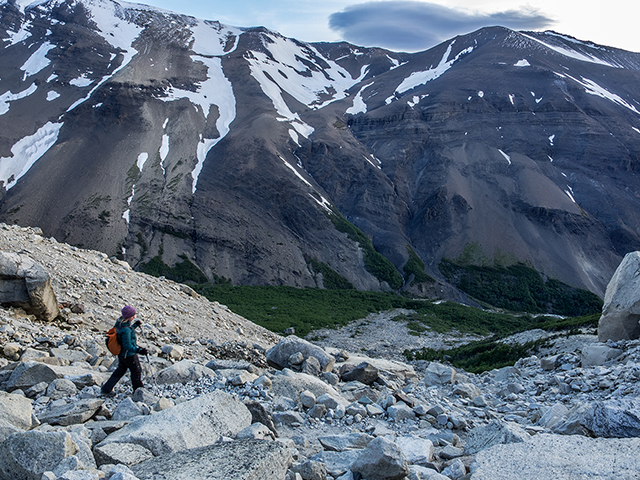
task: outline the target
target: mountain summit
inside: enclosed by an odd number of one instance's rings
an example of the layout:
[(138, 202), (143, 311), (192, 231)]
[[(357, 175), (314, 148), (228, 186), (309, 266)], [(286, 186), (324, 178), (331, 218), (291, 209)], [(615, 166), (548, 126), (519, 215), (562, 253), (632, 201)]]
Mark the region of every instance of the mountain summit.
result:
[(517, 32), (496, 26), (454, 38), (425, 52), (407, 54), (340, 43), (303, 43), (262, 28), (239, 28), (139, 5), (108, 0), (38, 1), (4, 0), (0, 6), (0, 222), (40, 226), (46, 234), (72, 244), (121, 256), (136, 267), (153, 260), (170, 265), (191, 261), (210, 279), (223, 277), (237, 284), (282, 284), (305, 287), (322, 286), (335, 276), (360, 289), (394, 289), (413, 279), (404, 265), (417, 254), (437, 279), (439, 259), (457, 257), (473, 244), (489, 257), (500, 256), (527, 263), (553, 277), (602, 295), (609, 279), (625, 252), (640, 249), (640, 181), (640, 55), (584, 42), (552, 32)]

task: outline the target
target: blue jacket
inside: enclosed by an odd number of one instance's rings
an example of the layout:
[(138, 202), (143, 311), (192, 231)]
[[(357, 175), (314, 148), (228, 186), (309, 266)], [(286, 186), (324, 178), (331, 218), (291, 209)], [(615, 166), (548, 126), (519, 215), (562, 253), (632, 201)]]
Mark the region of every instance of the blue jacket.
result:
[(140, 349), (137, 345), (137, 342), (135, 329), (137, 325), (131, 325), (131, 319), (127, 319), (119, 318), (115, 325), (117, 336), (122, 348), (121, 352), (118, 356), (124, 358), (129, 357), (138, 353)]

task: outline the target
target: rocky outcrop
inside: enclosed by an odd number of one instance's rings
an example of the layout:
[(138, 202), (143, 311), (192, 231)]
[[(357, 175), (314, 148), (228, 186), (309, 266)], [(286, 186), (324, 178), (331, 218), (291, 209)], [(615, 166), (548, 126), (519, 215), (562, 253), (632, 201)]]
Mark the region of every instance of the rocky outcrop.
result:
[(51, 321), (59, 315), (58, 301), (52, 287), (50, 275), (44, 268), (25, 255), (0, 251), (0, 303), (13, 304), (22, 307), (43, 321)]
[(598, 337), (601, 342), (640, 338), (640, 252), (636, 251), (627, 254), (616, 270), (607, 287), (604, 301), (603, 312), (598, 325)]

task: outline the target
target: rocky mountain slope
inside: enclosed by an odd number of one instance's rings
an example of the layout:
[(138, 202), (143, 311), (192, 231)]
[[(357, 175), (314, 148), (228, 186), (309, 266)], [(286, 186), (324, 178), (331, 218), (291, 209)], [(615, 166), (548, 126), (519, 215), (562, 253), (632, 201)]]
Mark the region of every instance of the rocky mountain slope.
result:
[(222, 276), (239, 284), (324, 285), (314, 260), (337, 272), (359, 289), (398, 287), (370, 263), (365, 246), (346, 227), (338, 213), (362, 230), (407, 282), (412, 278), (403, 270), (412, 249), (424, 262), (429, 275), (442, 279), (437, 267), (440, 257), (456, 257), (470, 244), (479, 244), (487, 255), (530, 263), (545, 274), (600, 294), (624, 253), (640, 248), (638, 157), (640, 148), (639, 55), (551, 33), (516, 32), (496, 26), (458, 37), (422, 53), (406, 54), (339, 43), (305, 44), (262, 28), (237, 28), (143, 6), (109, 0), (47, 1), (4, 0), (0, 5), (0, 141), (1, 221), (39, 227), (60, 241), (121, 256), (136, 268), (155, 257), (170, 266), (188, 259), (212, 279)]
[[(514, 366), (474, 375), (434, 362), (406, 362), (360, 355), (362, 348), (379, 346), (378, 353), (395, 357), (384, 343), (393, 342), (397, 350), (406, 347), (403, 331), (392, 329), (386, 337), (353, 338), (328, 336), (321, 347), (292, 336), (283, 339), (256, 327), (219, 305), (194, 296), (188, 287), (138, 273), (101, 253), (61, 244), (31, 228), (0, 225), (0, 250), (24, 253), (47, 267), (60, 301), (69, 304), (55, 323), (39, 322), (19, 308), (0, 307), (0, 478), (68, 480), (138, 480), (179, 478), (296, 480), (485, 479), (547, 478), (570, 479), (585, 475), (600, 478), (638, 478), (640, 348), (639, 340), (599, 343), (594, 335), (555, 335), (542, 355), (522, 359)], [(132, 392), (127, 375), (117, 386), (113, 398), (99, 395), (99, 386), (116, 367), (101, 338), (122, 303), (134, 303), (145, 323), (139, 342), (150, 350), (150, 357), (143, 360), (145, 388)], [(509, 342), (527, 342), (540, 331), (512, 337)], [(368, 319), (376, 331), (384, 330), (384, 318)], [(434, 344), (444, 341), (441, 335), (433, 335)]]

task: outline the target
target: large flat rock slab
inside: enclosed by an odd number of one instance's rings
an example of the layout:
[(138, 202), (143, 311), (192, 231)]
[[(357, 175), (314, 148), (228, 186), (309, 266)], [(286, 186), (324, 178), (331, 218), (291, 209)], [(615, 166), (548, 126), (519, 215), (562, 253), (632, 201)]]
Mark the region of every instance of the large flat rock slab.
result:
[(617, 479), (640, 479), (640, 438), (621, 439), (591, 438), (580, 436), (568, 436), (545, 434), (538, 434), (526, 442), (496, 445), (477, 454), (471, 468), (473, 480), (512, 480), (535, 479), (573, 480), (586, 478)]
[(280, 442), (257, 440), (246, 440), (217, 444), (179, 452), (152, 459), (131, 467), (138, 480), (192, 480), (196, 479), (219, 480), (251, 480), (284, 479), (292, 459), (290, 450)]

